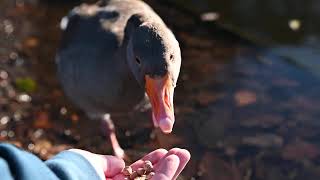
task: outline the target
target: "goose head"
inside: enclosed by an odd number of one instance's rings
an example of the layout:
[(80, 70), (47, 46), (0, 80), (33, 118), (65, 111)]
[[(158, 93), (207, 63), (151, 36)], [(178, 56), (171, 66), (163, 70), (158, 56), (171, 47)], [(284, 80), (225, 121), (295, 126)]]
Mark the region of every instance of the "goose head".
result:
[(181, 54), (179, 44), (172, 32), (167, 27), (160, 18), (152, 19), (151, 17), (147, 17), (137, 14), (135, 14), (128, 20), (126, 29), (127, 43), (127, 62), (136, 80), (144, 89), (150, 100), (152, 107), (152, 116), (154, 125), (159, 128), (165, 133), (171, 133), (175, 119), (174, 114), (174, 107), (173, 103), (174, 91), (179, 75), (181, 63)]

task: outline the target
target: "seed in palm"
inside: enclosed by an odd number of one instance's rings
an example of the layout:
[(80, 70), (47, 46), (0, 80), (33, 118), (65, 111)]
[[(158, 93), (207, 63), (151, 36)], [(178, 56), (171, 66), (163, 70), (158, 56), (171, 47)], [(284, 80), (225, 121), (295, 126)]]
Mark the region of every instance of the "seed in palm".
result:
[(155, 174), (153, 171), (153, 166), (151, 162), (149, 161), (144, 161), (144, 164), (142, 168), (139, 168), (135, 171), (134, 172), (130, 166), (126, 166), (122, 171), (122, 174), (127, 177), (124, 178), (127, 180), (148, 180), (152, 178)]
[(130, 176), (133, 172), (132, 168), (130, 166), (126, 166), (122, 171), (122, 174), (125, 176)]

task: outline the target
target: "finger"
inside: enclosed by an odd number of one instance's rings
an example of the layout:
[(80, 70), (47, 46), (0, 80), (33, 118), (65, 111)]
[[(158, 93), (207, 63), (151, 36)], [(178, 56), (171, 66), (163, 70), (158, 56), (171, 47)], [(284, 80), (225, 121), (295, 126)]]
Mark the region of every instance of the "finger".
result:
[(153, 164), (155, 164), (162, 158), (166, 155), (168, 151), (164, 149), (158, 149), (148, 154), (141, 159), (137, 161), (130, 165), (133, 170), (139, 169), (138, 168), (143, 166), (144, 162), (144, 161), (148, 160)]
[[(174, 149), (169, 150), (167, 154), (166, 153), (165, 157), (172, 155), (176, 155), (179, 159), (179, 163), (180, 162), (179, 166), (172, 179), (173, 179), (173, 180), (177, 178), (178, 176), (182, 171), (183, 170), (190, 159), (191, 155), (190, 155), (189, 151), (188, 151), (184, 149), (176, 148), (172, 148)], [(157, 166), (159, 165), (155, 165), (155, 168), (159, 168)]]
[(104, 173), (107, 178), (110, 177), (112, 177), (120, 173), (125, 166), (125, 162), (121, 159), (114, 156), (105, 155), (101, 155), (102, 158), (104, 158), (106, 165), (104, 169)]
[(176, 172), (179, 166), (180, 162), (179, 157), (173, 154), (171, 155), (164, 157), (166, 158), (161, 159), (158, 165), (156, 171), (155, 169), (155, 174), (152, 179), (153, 180), (171, 180), (173, 179)]
[(108, 178), (105, 180), (124, 180), (125, 178), (126, 177), (122, 174), (119, 174), (114, 177), (109, 179)]

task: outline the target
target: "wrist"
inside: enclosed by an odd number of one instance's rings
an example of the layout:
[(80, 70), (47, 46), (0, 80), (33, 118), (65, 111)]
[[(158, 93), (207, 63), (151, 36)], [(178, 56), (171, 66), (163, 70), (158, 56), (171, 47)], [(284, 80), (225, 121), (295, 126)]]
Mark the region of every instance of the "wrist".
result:
[(105, 179), (104, 169), (106, 169), (107, 164), (104, 159), (99, 156), (101, 155), (97, 155), (90, 152), (78, 149), (71, 149), (67, 150), (78, 154), (85, 158), (95, 170), (97, 174), (100, 178), (100, 179), (105, 180), (106, 178)]

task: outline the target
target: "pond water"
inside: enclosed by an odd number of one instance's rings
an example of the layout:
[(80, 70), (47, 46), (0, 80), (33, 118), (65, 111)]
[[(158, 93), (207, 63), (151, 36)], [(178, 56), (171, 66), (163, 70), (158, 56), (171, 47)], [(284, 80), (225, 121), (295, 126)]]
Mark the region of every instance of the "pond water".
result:
[[(114, 118), (117, 126), (120, 142), (132, 158), (136, 159), (144, 153), (159, 147), (169, 148), (177, 146), (189, 149), (192, 155), (192, 159), (180, 179), (259, 180), (298, 180), (302, 179), (313, 180), (320, 178), (320, 127), (319, 118), (320, 97), (319, 61), (318, 35), (319, 24), (311, 19), (319, 16), (319, 10), (315, 9), (317, 1), (310, 1), (303, 5), (304, 10), (298, 9), (303, 6), (293, 1), (270, 1), (262, 3), (253, 0), (239, 1), (225, 1), (221, 4), (214, 1), (186, 1), (182, 4), (178, 1), (163, 1), (150, 0), (146, 2), (153, 7), (174, 31), (181, 45), (183, 60), (181, 74), (175, 94), (176, 120), (174, 132), (168, 136), (152, 129), (149, 111), (126, 113)], [(60, 38), (59, 21), (77, 2), (51, 1), (15, 1), (5, 0), (0, 2), (0, 108), (0, 140), (14, 143), (36, 154), (45, 159), (62, 150), (71, 147), (85, 148), (97, 153), (111, 153), (111, 146), (97, 131), (99, 124), (91, 121), (65, 98), (56, 79), (54, 61), (54, 55)], [(202, 22), (200, 16), (207, 12), (217, 12), (221, 22)], [(298, 30), (292, 30), (292, 26), (299, 26)], [(291, 19), (295, 25), (287, 25)], [(246, 36), (251, 33), (255, 36)]]
[(320, 36), (320, 23), (316, 21), (320, 16), (320, 2), (316, 0), (302, 1), (304, 0), (294, 0), (290, 1), (284, 0), (272, 0), (268, 1), (248, 0), (227, 0), (223, 1), (215, 0), (201, 0), (197, 1), (193, 0), (185, 0), (181, 1), (177, 0), (172, 2), (176, 4), (180, 7), (192, 12), (200, 14), (210, 12), (215, 14), (214, 18), (212, 17), (218, 24), (223, 25), (234, 30), (239, 31), (249, 36), (255, 36), (256, 38), (263, 39), (276, 43), (301, 43), (307, 41), (318, 41)]

